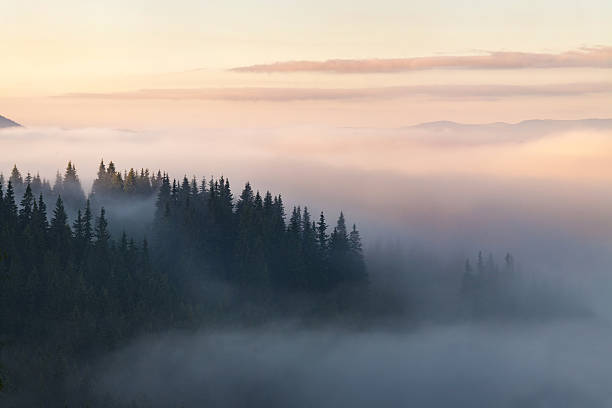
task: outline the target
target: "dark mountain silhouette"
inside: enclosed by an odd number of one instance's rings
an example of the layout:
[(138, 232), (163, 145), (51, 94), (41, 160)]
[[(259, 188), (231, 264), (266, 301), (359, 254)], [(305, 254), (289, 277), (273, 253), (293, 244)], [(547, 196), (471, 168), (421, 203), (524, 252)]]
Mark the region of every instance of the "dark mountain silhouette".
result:
[(21, 127), (21, 125), (1, 115), (0, 116), (0, 128), (15, 127)]

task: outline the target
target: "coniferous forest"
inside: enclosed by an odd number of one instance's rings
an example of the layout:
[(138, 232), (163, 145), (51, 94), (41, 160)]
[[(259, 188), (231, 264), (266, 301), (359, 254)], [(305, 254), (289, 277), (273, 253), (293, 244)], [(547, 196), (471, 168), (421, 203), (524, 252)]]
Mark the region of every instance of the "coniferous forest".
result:
[[(410, 272), (409, 291), (395, 291), (399, 263), (380, 253), (371, 260), (365, 259), (360, 234), (355, 223), (349, 223), (342, 212), (332, 221), (322, 212), (313, 215), (307, 206), (285, 207), (281, 194), (255, 192), (248, 182), (237, 195), (232, 192), (228, 178), (172, 180), (166, 172), (143, 170), (118, 171), (113, 162), (101, 162), (90, 195), (85, 195), (74, 164), (69, 162), (63, 174), (58, 174), (53, 184), (36, 174), (23, 176), (15, 165), (8, 179), (0, 178), (0, 303), (1, 379), (4, 393), (20, 395), (20, 404), (35, 405), (44, 400), (51, 406), (78, 406), (102, 403), (91, 398), (91, 361), (102, 354), (116, 349), (140, 335), (174, 329), (194, 329), (232, 325), (256, 326), (277, 319), (297, 319), (307, 324), (333, 320), (360, 326), (395, 315), (414, 320), (437, 315), (422, 304), (432, 303), (428, 288), (449, 285), (456, 301), (444, 309), (443, 319), (479, 319), (528, 316), (531, 298), (520, 289), (519, 268), (509, 253), (499, 267), (492, 256), (479, 253), (473, 267), (470, 260), (456, 266), (455, 278), (433, 278), (431, 273)], [(150, 217), (122, 217), (122, 208), (149, 208)], [(384, 285), (384, 276), (391, 277), (394, 285)]]
[[(172, 181), (167, 174), (131, 170), (123, 175), (111, 163), (102, 164), (88, 199), (83, 192), (75, 167), (69, 162), (64, 174), (58, 174), (53, 187), (38, 175), (22, 177), (16, 165), (7, 181), (1, 179), (0, 202), (0, 315), (3, 368), (3, 387), (59, 401), (56, 397), (65, 376), (78, 371), (75, 365), (88, 357), (113, 348), (138, 334), (173, 328), (194, 328), (206, 322), (214, 324), (236, 320), (252, 324), (263, 321), (272, 314), (286, 316), (329, 316), (349, 312), (354, 299), (367, 296), (368, 280), (359, 232), (354, 224), (349, 228), (342, 212), (333, 226), (329, 226), (324, 213), (312, 217), (307, 207), (294, 207), (287, 218), (282, 196), (254, 191), (248, 182), (237, 197), (233, 196), (228, 178)], [(151, 224), (134, 229), (147, 232), (146, 236), (133, 236), (120, 225), (112, 225), (104, 206), (114, 209), (141, 200), (154, 200), (154, 215)], [(292, 300), (309, 299), (307, 309)]]

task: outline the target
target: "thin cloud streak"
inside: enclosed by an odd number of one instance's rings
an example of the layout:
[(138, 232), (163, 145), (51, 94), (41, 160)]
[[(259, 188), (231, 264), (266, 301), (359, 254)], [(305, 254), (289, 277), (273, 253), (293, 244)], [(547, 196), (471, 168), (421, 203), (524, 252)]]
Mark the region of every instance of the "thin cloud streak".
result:
[(261, 101), (276, 102), (299, 101), (375, 99), (387, 99), (420, 96), (425, 96), (438, 98), (489, 99), (528, 96), (538, 97), (573, 96), (592, 94), (612, 93), (612, 83), (593, 82), (586, 83), (550, 84), (525, 86), (521, 85), (429, 85), (359, 88), (266, 88), (262, 87), (220, 88), (146, 89), (129, 92), (99, 93), (72, 93), (57, 96), (63, 98), (129, 100), (210, 100), (256, 102)]
[(269, 73), (318, 72), (346, 74), (390, 73), (444, 68), (459, 69), (504, 69), (549, 68), (583, 67), (612, 68), (612, 46), (602, 46), (600, 47), (585, 48), (554, 54), (549, 53), (501, 52), (490, 52), (486, 55), (474, 56), (442, 56), (384, 59), (335, 59), (323, 61), (289, 61), (238, 67), (230, 69), (235, 72)]

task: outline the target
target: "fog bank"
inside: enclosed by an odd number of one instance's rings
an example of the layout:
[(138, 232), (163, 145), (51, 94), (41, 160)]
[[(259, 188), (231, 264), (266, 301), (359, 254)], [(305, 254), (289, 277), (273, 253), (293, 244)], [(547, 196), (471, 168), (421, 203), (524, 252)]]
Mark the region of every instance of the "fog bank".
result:
[(175, 333), (137, 342), (100, 362), (99, 375), (95, 380), (97, 393), (126, 404), (133, 401), (146, 402), (153, 407), (178, 406), (261, 406), (332, 407), (345, 406), (368, 407), (374, 406), (471, 407), (605, 407), (612, 403), (609, 374), (612, 361), (607, 357), (612, 331), (606, 322), (576, 321), (539, 326), (518, 326), (514, 325), (429, 327), (403, 333), (383, 331), (372, 332), (318, 331), (302, 330), (289, 327), (261, 330), (190, 334)]

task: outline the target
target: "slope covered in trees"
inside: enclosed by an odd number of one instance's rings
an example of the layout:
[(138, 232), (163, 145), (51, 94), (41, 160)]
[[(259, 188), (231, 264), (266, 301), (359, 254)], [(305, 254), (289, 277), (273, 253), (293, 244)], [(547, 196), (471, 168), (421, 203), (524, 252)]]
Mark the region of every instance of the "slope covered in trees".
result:
[(154, 245), (158, 248), (163, 248), (162, 253), (172, 254), (171, 258), (159, 261), (178, 280), (184, 280), (196, 274), (207, 274), (215, 278), (231, 282), (240, 287), (268, 287), (274, 289), (305, 291), (324, 291), (331, 290), (341, 285), (367, 283), (367, 278), (359, 233), (354, 225), (351, 231), (347, 229), (345, 218), (341, 213), (333, 229), (329, 228), (323, 213), (318, 216), (318, 221), (313, 220), (308, 208), (293, 207), (287, 222), (282, 197), (266, 192), (263, 196), (247, 183), (237, 200), (233, 199), (229, 181), (223, 178), (197, 183), (195, 179), (190, 181), (185, 177), (180, 184), (164, 176), (159, 191), (153, 228)]
[[(289, 292), (312, 296), (314, 305), (323, 293), (333, 300), (318, 310), (328, 314), (348, 309), (348, 293), (356, 290), (363, 294), (368, 282), (359, 234), (355, 227), (349, 231), (342, 213), (334, 229), (329, 231), (323, 213), (314, 222), (307, 208), (295, 207), (287, 222), (281, 197), (266, 193), (264, 198), (247, 184), (236, 201), (224, 177), (198, 185), (185, 179), (179, 184), (165, 175), (150, 176), (148, 171), (117, 173), (112, 162), (107, 167), (102, 163), (90, 197), (86, 199), (74, 166), (69, 162), (63, 175), (58, 173), (54, 185), (36, 175), (23, 177), (15, 165), (8, 180), (0, 179), (0, 328), (1, 356), (7, 371), (6, 388), (57, 400), (54, 394), (65, 376), (76, 371), (77, 361), (111, 349), (138, 334), (181, 327), (197, 327), (206, 322), (249, 317), (243, 313), (246, 303), (258, 304), (264, 314), (274, 312)], [(124, 233), (113, 234), (104, 204), (117, 210), (123, 205), (149, 199), (157, 200), (148, 238), (136, 240)], [(233, 296), (224, 299), (209, 295), (220, 285), (232, 289)], [(78, 379), (86, 387), (87, 377)]]
[[(63, 174), (58, 173), (53, 185), (38, 175), (23, 177), (15, 165), (7, 181), (0, 174), (0, 340), (0, 380), (8, 395), (33, 396), (23, 407), (46, 401), (48, 406), (83, 405), (90, 394), (88, 361), (121, 345), (140, 334), (179, 328), (195, 328), (221, 324), (254, 324), (284, 317), (307, 319), (347, 318), (365, 321), (393, 315), (429, 318), (435, 315), (421, 306), (440, 298), (432, 288), (451, 288), (443, 297), (458, 300), (448, 302), (441, 314), (457, 319), (528, 315), (538, 306), (519, 287), (515, 261), (509, 253), (500, 268), (492, 258), (479, 255), (474, 268), (468, 260), (462, 273), (460, 265), (452, 275), (437, 275), (431, 266), (396, 260), (387, 255), (364, 259), (360, 234), (355, 224), (348, 224), (343, 213), (331, 224), (323, 212), (313, 215), (307, 207), (295, 206), (286, 212), (282, 196), (255, 191), (248, 182), (236, 198), (227, 178), (171, 180), (168, 175), (159, 171), (154, 175), (146, 169), (118, 172), (113, 162), (101, 163), (89, 197), (85, 196), (75, 167), (70, 161)], [(135, 217), (134, 226), (121, 221), (122, 208), (143, 208), (150, 206), (150, 221)], [(418, 277), (409, 283), (410, 290), (398, 289), (404, 277)], [(385, 288), (380, 278), (397, 270)], [(66, 376), (72, 376), (71, 384), (79, 390), (64, 388)]]

